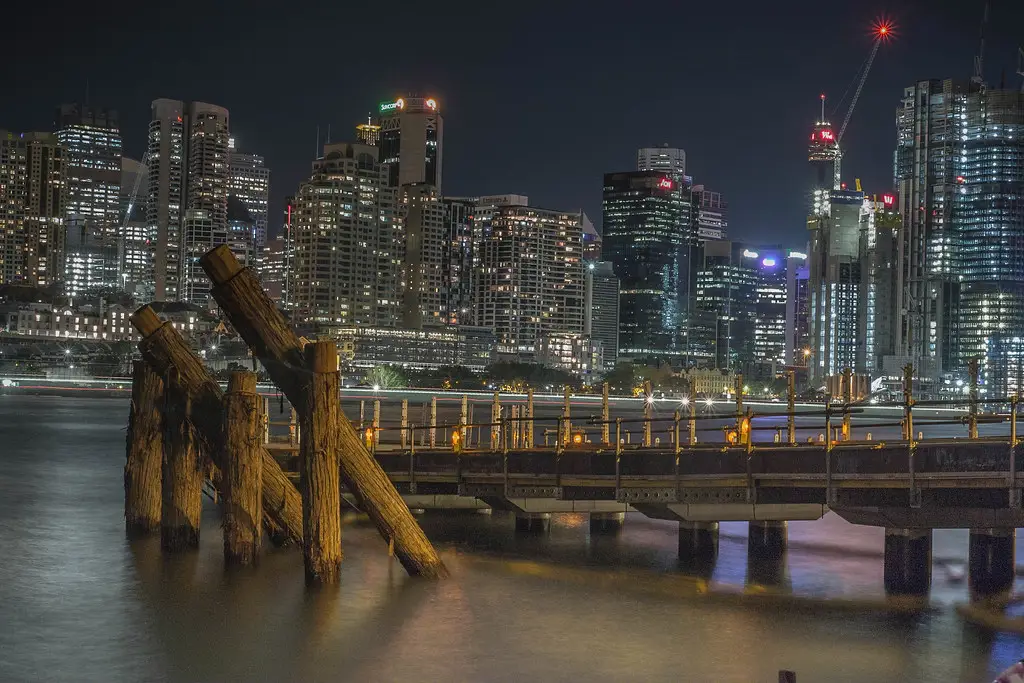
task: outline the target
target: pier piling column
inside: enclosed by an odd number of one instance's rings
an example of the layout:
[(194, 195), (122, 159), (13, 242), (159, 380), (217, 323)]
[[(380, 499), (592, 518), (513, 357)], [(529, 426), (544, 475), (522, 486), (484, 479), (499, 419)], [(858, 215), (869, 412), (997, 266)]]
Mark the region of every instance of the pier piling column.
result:
[(884, 582), (886, 593), (895, 596), (926, 596), (930, 589), (932, 557), (932, 531), (927, 529), (885, 528), (884, 568)]
[(161, 518), (161, 487), (163, 448), (163, 425), (164, 383), (159, 374), (143, 361), (135, 361), (133, 367), (133, 382), (127, 434), (127, 450), (124, 476), (126, 533), (131, 537), (146, 535), (159, 529)]
[(161, 546), (167, 552), (177, 552), (198, 547), (200, 526), (202, 486), (205, 478), (204, 460), (200, 450), (199, 439), (192, 426), (191, 413), (192, 397), (181, 387), (175, 370), (171, 370), (165, 378), (165, 431), (163, 444)]
[(551, 515), (550, 513), (527, 513), (517, 512), (515, 522), (515, 531), (521, 533), (544, 533), (549, 531)]
[[(302, 469), (300, 490), (302, 494), (303, 510), (304, 564), (307, 583), (334, 583), (339, 579), (342, 556), (340, 510), (339, 446), (336, 425), (340, 419), (338, 362), (336, 344), (332, 341), (317, 341), (304, 347), (306, 366), (311, 375), (305, 391), (305, 409), (302, 416), (304, 425), (301, 446)], [(375, 428), (380, 415), (375, 409)]]
[(624, 524), (625, 516), (625, 512), (607, 512), (599, 513), (595, 512), (590, 514), (589, 519), (589, 529), (591, 534), (618, 534), (622, 529)]
[(786, 554), (788, 535), (787, 523), (783, 521), (750, 521), (748, 527), (748, 566), (747, 577), (748, 583), (770, 586), (776, 586), (782, 583), (785, 574)]
[(261, 400), (256, 391), (257, 379), (255, 373), (242, 371), (232, 373), (224, 399), (224, 441), (226, 466), (224, 470), (224, 515), (223, 530), (225, 562), (230, 565), (251, 565), (257, 563), (262, 541), (262, 455), (259, 447), (262, 422)]
[(1014, 583), (1016, 574), (1015, 559), (1015, 529), (972, 529), (969, 538), (969, 568), (968, 579), (972, 600), (1008, 597)]
[(678, 557), (680, 566), (683, 570), (704, 574), (709, 574), (713, 568), (718, 555), (719, 527), (719, 522), (701, 522), (679, 521)]

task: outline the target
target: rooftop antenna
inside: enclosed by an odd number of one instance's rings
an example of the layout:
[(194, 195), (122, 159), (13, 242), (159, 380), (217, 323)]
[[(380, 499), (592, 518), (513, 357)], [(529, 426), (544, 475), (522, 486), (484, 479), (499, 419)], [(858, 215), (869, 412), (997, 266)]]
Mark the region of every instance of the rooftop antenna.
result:
[(315, 158), (319, 158), (320, 154), (320, 140), (319, 142), (320, 128), (318, 124), (316, 130), (316, 139), (315, 154)]
[(821, 116), (820, 120), (823, 124), (826, 120), (825, 115), (825, 110), (826, 96), (823, 92), (820, 96), (821, 104)]
[(328, 124), (325, 144), (330, 144), (331, 126), (332, 125)]
[(972, 83), (978, 86), (979, 90), (985, 90), (985, 84), (983, 75), (985, 40), (985, 32), (988, 19), (989, 9), (989, 4), (986, 0), (984, 7), (980, 31), (980, 39), (979, 50), (974, 59), (974, 74), (971, 79)]

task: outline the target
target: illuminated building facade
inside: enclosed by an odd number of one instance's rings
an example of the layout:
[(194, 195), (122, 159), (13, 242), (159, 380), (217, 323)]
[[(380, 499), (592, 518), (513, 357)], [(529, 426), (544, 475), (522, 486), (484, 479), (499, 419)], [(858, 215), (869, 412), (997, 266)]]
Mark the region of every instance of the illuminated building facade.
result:
[(55, 135), (50, 133), (25, 133), (24, 138), (25, 143), (24, 192), (24, 236), (22, 256), (23, 268), (23, 280), (27, 285), (48, 286), (60, 281), (63, 277), (65, 234), (65, 196), (66, 156)]
[(472, 198), (443, 198), (445, 235), (442, 259), (444, 266), (442, 271), (444, 300), (444, 316), (446, 324), (471, 324), (472, 315), (474, 235), (474, 212), (476, 205), (476, 200)]
[[(696, 274), (696, 291), (692, 346), (693, 356), (709, 367), (740, 371), (752, 368), (758, 359), (756, 334), (762, 261), (772, 264), (772, 273), (780, 264), (769, 257), (762, 258), (760, 252), (744, 244), (728, 241), (711, 241), (704, 245), (702, 262)], [(764, 330), (775, 332), (776, 325), (765, 322)], [(763, 339), (762, 349), (767, 352), (769, 343), (777, 340)], [(772, 307), (765, 305), (766, 312)]]
[(761, 374), (774, 376), (785, 362), (786, 336), (786, 323), (788, 258), (786, 250), (780, 247), (770, 246), (761, 246), (754, 249), (758, 280), (755, 288), (754, 353), (754, 363), (762, 367)]
[(288, 297), (297, 323), (314, 332), (329, 327), (395, 327), (399, 326), (401, 297), (404, 286), (401, 260), (405, 238), (398, 212), (398, 190), (388, 186), (388, 168), (377, 161), (377, 148), (354, 143), (325, 145), (322, 156), (314, 162), (310, 178), (301, 184), (294, 198), (287, 251), (291, 261)]
[(388, 166), (388, 186), (395, 187), (416, 183), (432, 184), (440, 193), (442, 185), (443, 119), (436, 98), (408, 96), (379, 104), (379, 162)]
[(359, 327), (325, 328), (325, 332), (337, 340), (339, 353), (343, 362), (355, 367), (370, 368), (383, 364), (391, 364), (414, 369), (433, 369), (444, 367), (460, 366), (480, 372), (494, 361), (495, 340), (493, 331), (487, 328), (464, 326), (448, 326), (415, 330), (392, 328)]
[(149, 129), (148, 164), (147, 228), (154, 239), (154, 299), (161, 301), (182, 301), (206, 303), (209, 287), (197, 260), (214, 245), (213, 236), (226, 234), (229, 174), (229, 118), (227, 109), (206, 103), (159, 99), (152, 102), (152, 116)]
[(637, 171), (653, 171), (668, 176), (682, 182), (686, 172), (686, 155), (684, 149), (670, 148), (667, 143), (660, 147), (642, 148), (637, 151)]
[(402, 325), (408, 329), (421, 329), (425, 326), (437, 326), (445, 323), (446, 303), (444, 257), (447, 238), (444, 206), (436, 188), (428, 183), (413, 183), (400, 187), (399, 217), (404, 229), (404, 247), (401, 252), (401, 265), (403, 270), (401, 300), (401, 313)]
[(602, 360), (606, 368), (614, 367), (618, 359), (619, 333), (619, 281), (614, 272), (613, 263), (601, 261), (587, 263), (585, 277), (584, 334), (601, 346)]
[(288, 279), (287, 243), (284, 236), (267, 240), (260, 250), (257, 260), (256, 269), (263, 287), (270, 299), (280, 306), (285, 307), (287, 301)]
[(810, 352), (809, 339), (809, 320), (810, 314), (808, 257), (806, 251), (788, 250), (786, 262), (786, 312), (784, 364), (791, 367), (806, 367), (809, 361)]
[(356, 126), (357, 132), (357, 140), (363, 144), (373, 146), (378, 146), (380, 137), (381, 126), (373, 122), (372, 117), (368, 114), (366, 123), (360, 124)]
[(101, 288), (116, 289), (123, 285), (120, 279), (121, 263), (124, 257), (124, 244), (121, 232), (121, 189), (122, 143), (116, 111), (66, 103), (58, 108), (56, 114), (57, 138), (64, 152), (66, 181), (65, 200), (65, 266), (62, 275), (67, 295), (77, 296), (87, 291)]
[(121, 163), (121, 186), (118, 240), (123, 249), (121, 264), (121, 283), (124, 289), (139, 301), (152, 301), (154, 297), (154, 270), (155, 236), (150, 233), (147, 221), (148, 183), (148, 168), (137, 160), (122, 156)]
[(489, 207), (476, 225), (480, 235), (474, 301), (476, 325), (494, 328), (498, 353), (504, 357), (533, 360), (540, 340), (549, 334), (582, 333), (584, 326), (584, 267), (582, 257), (582, 237), (581, 214), (510, 205)]
[(25, 200), (27, 149), (24, 136), (0, 129), (0, 285), (24, 281), (25, 218), (26, 212)]
[(269, 188), (270, 170), (266, 167), (264, 157), (256, 154), (242, 153), (235, 148), (235, 139), (229, 138), (229, 194), (239, 198), (245, 206), (254, 223), (254, 243), (258, 249), (266, 242), (269, 210)]
[(620, 285), (620, 310), (619, 356), (632, 359), (670, 362), (681, 365), (688, 353), (688, 338), (682, 333), (690, 318), (689, 302), (693, 291), (693, 267), (696, 263), (696, 237), (693, 224), (690, 188), (682, 182), (659, 171), (637, 171), (605, 174), (604, 178), (603, 199), (603, 259), (612, 263)]
[(694, 209), (694, 218), (696, 222), (696, 235), (699, 240), (726, 240), (728, 224), (727, 213), (728, 205), (722, 198), (722, 193), (707, 190), (704, 185), (694, 185), (692, 189)]

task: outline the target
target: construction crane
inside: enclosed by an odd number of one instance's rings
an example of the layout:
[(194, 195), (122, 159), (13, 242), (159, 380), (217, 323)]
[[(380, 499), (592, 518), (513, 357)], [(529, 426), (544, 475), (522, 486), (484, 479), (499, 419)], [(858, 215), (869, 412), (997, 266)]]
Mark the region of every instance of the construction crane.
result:
[[(125, 245), (128, 232), (128, 228), (141, 184), (143, 173), (138, 173), (135, 180), (129, 199), (127, 208), (117, 241), (118, 247), (118, 276), (122, 286), (125, 286), (126, 270), (125, 258), (126, 260)], [(141, 167), (146, 170), (148, 175), (148, 168), (150, 155), (147, 149), (141, 161)]]
[(872, 27), (872, 33), (875, 38), (871, 51), (863, 69), (855, 91), (844, 119), (836, 138), (837, 154), (834, 167), (834, 189), (841, 189), (841, 169), (842, 149), (841, 145), (843, 137), (851, 119), (865, 83), (881, 44), (893, 36), (894, 28), (892, 22), (882, 18), (875, 21)]

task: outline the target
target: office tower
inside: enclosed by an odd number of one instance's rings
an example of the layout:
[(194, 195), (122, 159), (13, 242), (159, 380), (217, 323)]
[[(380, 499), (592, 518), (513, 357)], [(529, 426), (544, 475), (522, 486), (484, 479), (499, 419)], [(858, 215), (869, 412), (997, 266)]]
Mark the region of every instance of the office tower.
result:
[(694, 185), (692, 189), (694, 210), (694, 215), (696, 222), (696, 237), (701, 240), (722, 240), (727, 239), (727, 203), (723, 200), (720, 192), (714, 192), (706, 189), (704, 185)]
[(254, 223), (254, 238), (256, 247), (262, 247), (267, 238), (269, 202), (269, 184), (270, 170), (266, 167), (264, 157), (256, 154), (244, 153), (237, 150), (235, 138), (229, 138), (229, 183), (228, 194), (236, 196), (244, 204)]
[(811, 360), (810, 379), (816, 382), (838, 375), (847, 367), (859, 374), (866, 373), (866, 348), (864, 336), (866, 308), (866, 278), (862, 233), (866, 225), (864, 192), (831, 189), (819, 209), (819, 214), (810, 219), (808, 224), (812, 234), (809, 263)]
[(835, 172), (839, 156), (839, 147), (836, 134), (825, 115), (825, 97), (821, 95), (821, 112), (812, 129), (808, 151), (808, 156), (810, 169), (809, 188), (809, 202), (811, 215), (817, 214), (822, 207), (822, 202), (827, 199), (827, 195), (830, 190), (840, 188), (834, 187), (835, 179)]
[(435, 326), (444, 323), (444, 260), (446, 233), (443, 204), (435, 186), (424, 183), (413, 183), (400, 187), (399, 217), (404, 227), (404, 247), (401, 258), (403, 270), (401, 300), (401, 325), (408, 329), (421, 329), (425, 326)]
[(255, 266), (260, 249), (256, 239), (257, 230), (256, 221), (249, 211), (244, 201), (240, 198), (229, 194), (227, 205), (227, 225), (223, 243), (227, 245), (238, 260), (245, 266)]
[(379, 104), (380, 137), (379, 142), (379, 161), (389, 166), (388, 184), (392, 187), (415, 183), (432, 184), (440, 194), (442, 184), (443, 118), (440, 113), (437, 100), (431, 97), (407, 96)]
[(122, 213), (120, 208), (122, 143), (116, 111), (73, 104), (63, 104), (56, 111), (56, 136), (64, 152), (66, 181), (65, 198), (65, 219), (66, 239), (64, 280), (66, 293), (74, 297), (94, 289), (116, 289), (122, 286), (120, 278), (124, 248), (120, 230)]
[(879, 375), (898, 376), (901, 370), (896, 343), (896, 330), (900, 320), (897, 312), (898, 292), (897, 288), (899, 255), (898, 246), (901, 223), (896, 196), (891, 192), (869, 198), (865, 202), (865, 271), (866, 289), (864, 295), (864, 322), (865, 362), (867, 372), (875, 377)]
[(757, 275), (754, 329), (754, 361), (757, 366), (755, 370), (759, 377), (770, 379), (778, 373), (785, 361), (786, 337), (786, 323), (788, 258), (786, 250), (777, 246), (760, 246), (752, 248)]
[(356, 126), (357, 132), (357, 138), (359, 142), (366, 145), (375, 146), (379, 145), (381, 126), (373, 122), (372, 118), (368, 113), (366, 123), (360, 124)]
[(64, 263), (65, 227), (65, 177), (66, 171), (65, 154), (55, 135), (50, 133), (26, 133), (24, 215), (24, 280), (28, 285), (49, 286), (62, 280)]
[(755, 348), (755, 322), (757, 317), (760, 253), (741, 243), (728, 241), (710, 241), (704, 245), (702, 262), (696, 275), (696, 294), (692, 344), (694, 357), (715, 368), (749, 373), (757, 357)]
[(197, 260), (226, 236), (227, 219), (229, 118), (227, 109), (206, 103), (158, 99), (152, 102), (152, 116), (149, 128), (147, 218), (148, 230), (155, 239), (154, 260), (154, 299), (161, 301), (181, 300), (197, 303), (207, 303), (209, 286)]
[(256, 264), (256, 270), (265, 291), (270, 299), (280, 306), (286, 302), (288, 275), (286, 252), (287, 244), (284, 237), (268, 239), (260, 249)]
[(642, 148), (637, 151), (637, 170), (657, 172), (682, 182), (686, 169), (686, 157), (684, 149), (670, 148), (666, 142), (662, 147)]
[(491, 206), (482, 217), (479, 227), (481, 237), (477, 274), (474, 323), (479, 326), (490, 327), (495, 331), (498, 353), (511, 358), (534, 359), (539, 345), (546, 336), (570, 333), (582, 334), (584, 325), (584, 284), (581, 215), (526, 206)]
[(690, 187), (659, 171), (637, 171), (605, 174), (604, 178), (603, 201), (603, 258), (613, 264), (615, 273), (620, 282), (620, 316), (619, 355), (631, 359), (683, 363), (688, 351), (683, 332), (689, 319), (696, 259), (696, 239), (692, 224)]
[(786, 272), (786, 310), (784, 364), (791, 367), (806, 367), (810, 356), (809, 335), (809, 318), (810, 314), (809, 293), (809, 274), (806, 251), (788, 250), (785, 264)]
[(443, 265), (442, 274), (443, 282), (442, 291), (444, 299), (444, 319), (449, 325), (471, 324), (472, 316), (474, 236), (474, 212), (476, 205), (476, 198), (444, 198), (442, 202), (444, 211), (445, 236), (442, 259)]
[(138, 301), (153, 301), (155, 292), (154, 271), (155, 235), (150, 233), (147, 219), (148, 183), (148, 167), (137, 160), (122, 156), (121, 165), (121, 189), (119, 211), (119, 244), (123, 244), (123, 256), (121, 266), (121, 281), (123, 289)]
[(288, 296), (297, 322), (315, 332), (341, 326), (396, 327), (400, 319), (400, 298), (403, 289), (401, 259), (405, 237), (397, 212), (398, 189), (388, 187), (388, 168), (378, 162), (376, 148), (360, 144), (341, 143), (325, 145), (322, 157), (314, 161), (311, 177), (300, 185), (291, 209), (290, 252), (291, 264)]
[(607, 369), (615, 366), (618, 357), (619, 321), (619, 282), (614, 273), (613, 263), (608, 262), (589, 262), (585, 276), (584, 334), (589, 336), (593, 342), (600, 344), (604, 365)]
[(7, 284), (24, 282), (25, 216), (26, 210), (25, 203), (27, 148), (24, 136), (6, 131), (0, 130), (0, 284)]
[(585, 263), (594, 263), (601, 260), (603, 248), (603, 241), (601, 236), (587, 215), (583, 213), (581, 218), (583, 237), (583, 258)]

